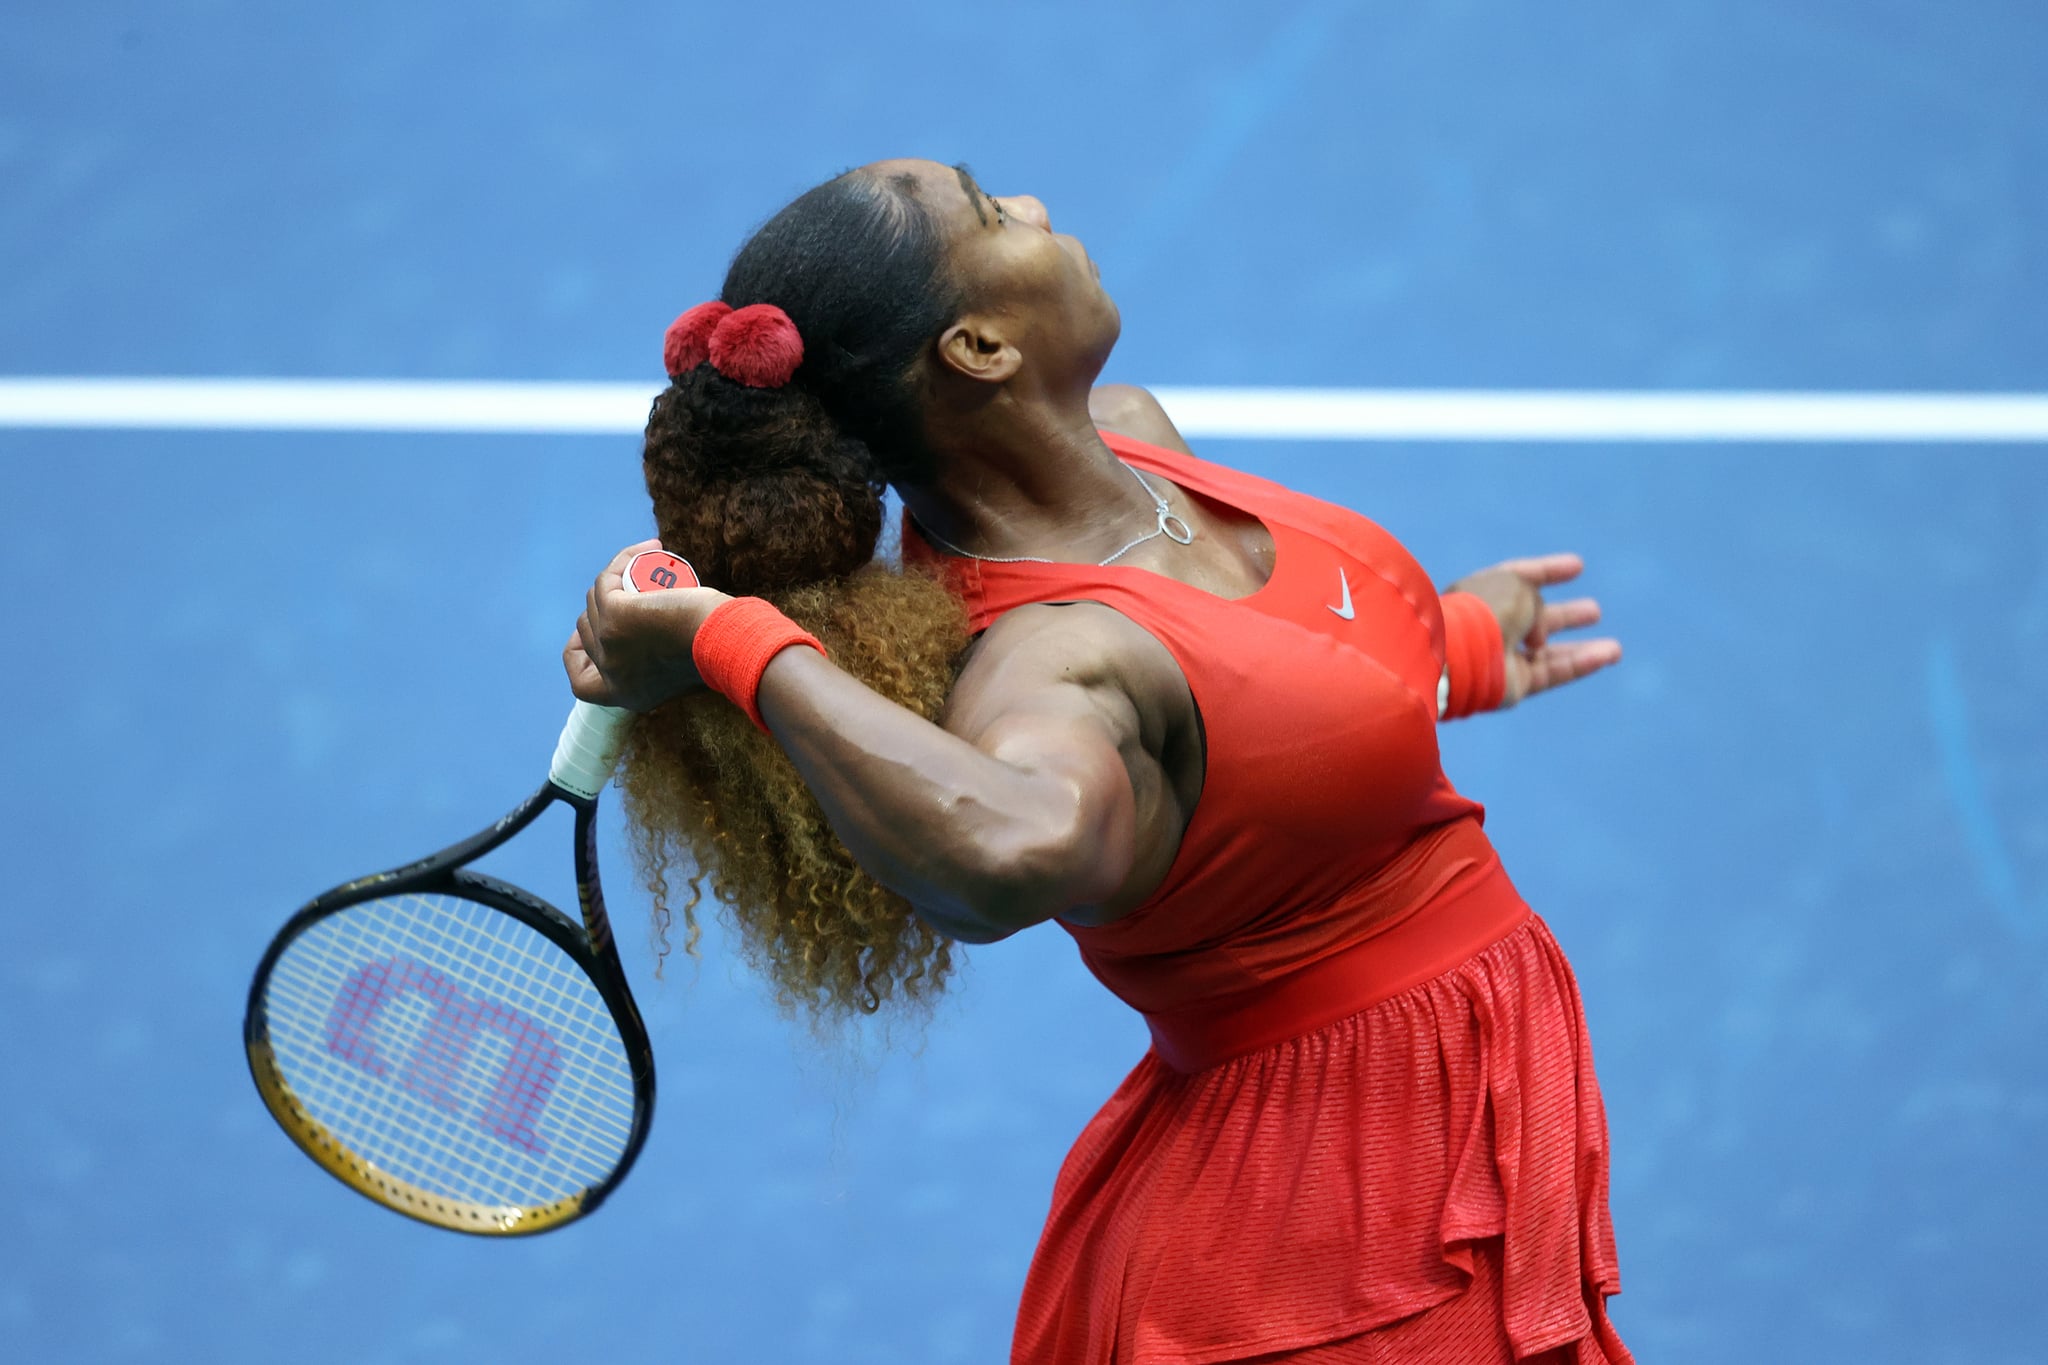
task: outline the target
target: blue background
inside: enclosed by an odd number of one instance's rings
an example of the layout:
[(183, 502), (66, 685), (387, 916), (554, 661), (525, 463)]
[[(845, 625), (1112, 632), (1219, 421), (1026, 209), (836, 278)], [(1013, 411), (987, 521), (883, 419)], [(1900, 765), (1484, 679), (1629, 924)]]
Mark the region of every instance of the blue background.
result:
[[(748, 226), (842, 166), (897, 153), (970, 160), (994, 193), (1034, 192), (1090, 246), (1127, 319), (1110, 378), (1161, 384), (2012, 389), (2048, 388), (2048, 16), (2028, 0), (1387, 4), (702, 7), (580, 3), (70, 6), (31, 0), (9, 10), (0, 77), (0, 373), (643, 379), (656, 388), (662, 325), (708, 295)], [(662, 1061), (663, 1107), (641, 1167), (601, 1216), (535, 1242), (488, 1244), (410, 1225), (326, 1181), (274, 1130), (248, 1086), (237, 1035), (246, 976), (275, 924), (314, 889), (465, 835), (532, 787), (566, 701), (555, 654), (594, 570), (649, 525), (634, 440), (0, 431), (0, 592), (7, 623), (0, 1142), (10, 1229), (0, 1237), (0, 1356), (24, 1361), (995, 1361), (1056, 1169), (1072, 1136), (1143, 1048), (1143, 1032), (1048, 927), (984, 950), (919, 1046), (826, 1052), (774, 1017), (719, 944), (657, 985), (638, 934), (622, 935)], [(1614, 1316), (1643, 1360), (2039, 1361), (2048, 1102), (2048, 466), (2039, 447), (1427, 446), (1233, 443), (1204, 452), (1361, 508), (1402, 536), (1441, 579), (1514, 553), (1576, 548), (1630, 656), (1612, 675), (1445, 733), (1448, 765), (1579, 967), (1609, 1108), (1624, 1286)], [(493, 869), (566, 900), (564, 846), (544, 837), (505, 852)], [(614, 909), (629, 922), (644, 904), (613, 857)]]

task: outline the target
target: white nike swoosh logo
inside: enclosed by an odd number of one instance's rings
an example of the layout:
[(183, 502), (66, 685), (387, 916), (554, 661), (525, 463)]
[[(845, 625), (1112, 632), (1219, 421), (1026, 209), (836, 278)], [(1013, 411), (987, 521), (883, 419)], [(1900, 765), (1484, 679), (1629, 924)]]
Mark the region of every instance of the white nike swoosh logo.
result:
[(1341, 605), (1328, 605), (1328, 609), (1340, 618), (1348, 621), (1354, 619), (1355, 613), (1352, 602), (1351, 592), (1345, 572), (1340, 565), (1340, 584), (1342, 592)]

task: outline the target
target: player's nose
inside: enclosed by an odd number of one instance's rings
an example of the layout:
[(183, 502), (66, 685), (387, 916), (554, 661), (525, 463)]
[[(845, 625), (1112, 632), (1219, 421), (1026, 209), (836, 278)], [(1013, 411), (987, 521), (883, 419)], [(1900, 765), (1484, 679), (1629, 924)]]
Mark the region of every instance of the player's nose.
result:
[(1049, 213), (1042, 201), (1031, 195), (999, 196), (1006, 210), (1012, 217), (1020, 219), (1049, 232), (1051, 228)]

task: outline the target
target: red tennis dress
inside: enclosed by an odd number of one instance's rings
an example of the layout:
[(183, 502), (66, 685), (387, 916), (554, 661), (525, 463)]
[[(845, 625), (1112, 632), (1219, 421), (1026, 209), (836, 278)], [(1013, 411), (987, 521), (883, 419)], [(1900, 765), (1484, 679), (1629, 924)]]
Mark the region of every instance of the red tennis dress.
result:
[[(1089, 600), (1108, 605), (1153, 634), (1180, 662), (1207, 735), (1204, 788), (1166, 881), (1128, 917), (1103, 927), (1067, 926), (1094, 975), (1147, 1018), (1154, 1044), (1080, 1136), (1063, 1166), (1021, 1303), (1011, 1359), (1036, 1365), (1189, 1365), (1252, 1360), (1303, 1365), (1523, 1362), (1623, 1365), (1633, 1359), (1609, 1325), (1603, 1301), (1620, 1287), (1609, 1212), (1605, 1121), (1575, 980), (1551, 934), (1514, 891), (1481, 828), (1482, 812), (1443, 777), (1436, 738), (1437, 688), (1445, 657), (1445, 616), (1426, 574), (1389, 534), (1361, 516), (1244, 474), (1104, 432), (1127, 463), (1264, 521), (1276, 545), (1275, 571), (1261, 591), (1234, 602), (1136, 567), (943, 560), (979, 631), (1003, 612), (1031, 602)], [(906, 554), (934, 555), (908, 528)]]

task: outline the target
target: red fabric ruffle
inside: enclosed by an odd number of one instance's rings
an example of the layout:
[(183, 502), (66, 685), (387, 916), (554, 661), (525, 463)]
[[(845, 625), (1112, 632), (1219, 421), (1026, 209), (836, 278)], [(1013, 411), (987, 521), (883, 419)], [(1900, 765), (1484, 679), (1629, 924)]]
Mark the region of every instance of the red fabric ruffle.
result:
[[(1447, 972), (1324, 1028), (1188, 1076), (1175, 1073), (1149, 1052), (1083, 1132), (1064, 1165), (1021, 1305), (1012, 1361), (1046, 1365), (1195, 1365), (1304, 1351), (1304, 1362), (1529, 1359), (1561, 1348), (1571, 1365), (1626, 1365), (1632, 1359), (1607, 1322), (1603, 1299), (1620, 1288), (1607, 1194), (1606, 1128), (1576, 983), (1548, 928), (1536, 917)], [(1478, 1311), (1473, 1295), (1485, 1295), (1510, 1353), (1461, 1354), (1463, 1347), (1385, 1354), (1374, 1330), (1423, 1313), (1449, 1323)], [(1497, 1264), (1497, 1289), (1481, 1274)], [(1348, 1341), (1352, 1355), (1327, 1354)]]

